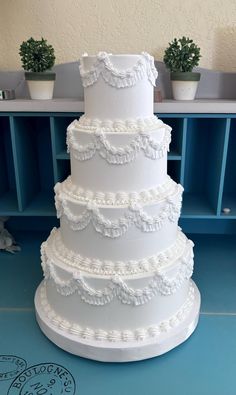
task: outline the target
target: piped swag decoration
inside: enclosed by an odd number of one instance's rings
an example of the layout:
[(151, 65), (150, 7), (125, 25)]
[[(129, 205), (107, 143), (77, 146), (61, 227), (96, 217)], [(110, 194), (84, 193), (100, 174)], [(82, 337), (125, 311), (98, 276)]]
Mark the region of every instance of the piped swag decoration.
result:
[(64, 296), (72, 295), (76, 292), (80, 295), (81, 299), (85, 302), (92, 305), (104, 305), (111, 302), (116, 297), (122, 302), (120, 303), (138, 306), (146, 303), (159, 293), (163, 295), (169, 295), (174, 293), (180, 288), (184, 281), (189, 279), (192, 275), (193, 269), (193, 254), (192, 249), (188, 255), (181, 257), (177, 272), (173, 277), (170, 277), (160, 269), (155, 271), (155, 272), (146, 286), (141, 289), (137, 288), (133, 288), (118, 275), (115, 275), (109, 279), (106, 286), (102, 289), (95, 289), (86, 282), (80, 271), (73, 271), (70, 279), (66, 280), (61, 279), (56, 270), (52, 259), (48, 256), (45, 243), (43, 243), (41, 247), (41, 258), (44, 275), (47, 280), (51, 279), (54, 283), (58, 292)]
[(115, 238), (123, 236), (131, 226), (135, 226), (143, 232), (155, 232), (161, 229), (166, 220), (173, 222), (177, 221), (180, 215), (182, 200), (183, 187), (179, 184), (176, 185), (176, 194), (167, 197), (163, 206), (157, 215), (149, 215), (140, 204), (134, 201), (130, 204), (121, 217), (115, 220), (111, 220), (103, 215), (97, 204), (93, 201), (88, 202), (81, 214), (74, 214), (71, 209), (65, 194), (59, 191), (59, 184), (55, 186), (55, 203), (57, 211), (57, 217), (60, 218), (64, 215), (72, 231), (73, 230), (84, 230), (90, 223), (96, 231), (106, 237)]
[(97, 82), (98, 78), (101, 76), (106, 83), (114, 87), (119, 88), (125, 88), (134, 86), (137, 82), (141, 80), (146, 76), (152, 85), (155, 86), (155, 82), (157, 78), (158, 74), (154, 62), (154, 58), (147, 53), (146, 52), (142, 52), (136, 64), (131, 67), (124, 70), (120, 70), (113, 65), (110, 58), (110, 54), (103, 52), (99, 52), (93, 65), (89, 70), (85, 70), (83, 62), (83, 58), (79, 66), (83, 87), (85, 88), (92, 85)]
[(91, 142), (84, 144), (80, 144), (75, 137), (76, 129), (71, 123), (67, 130), (67, 148), (68, 154), (71, 150), (73, 156), (80, 161), (92, 159), (96, 152), (105, 160), (110, 164), (121, 165), (134, 161), (141, 152), (148, 158), (154, 160), (162, 158), (169, 150), (169, 146), (171, 139), (171, 128), (163, 125), (164, 131), (163, 137), (160, 141), (156, 141), (150, 134), (150, 132), (143, 131), (141, 130), (135, 134), (131, 142), (123, 146), (116, 146), (109, 141), (103, 128), (97, 128), (95, 131), (91, 132), (92, 137)]

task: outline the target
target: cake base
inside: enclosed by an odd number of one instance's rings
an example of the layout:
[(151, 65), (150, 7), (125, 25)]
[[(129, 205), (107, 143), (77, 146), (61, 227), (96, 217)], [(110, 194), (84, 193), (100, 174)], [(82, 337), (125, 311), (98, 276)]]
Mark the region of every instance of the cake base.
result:
[(174, 348), (183, 342), (192, 334), (196, 327), (198, 322), (200, 306), (200, 294), (195, 283), (191, 280), (192, 285), (194, 289), (194, 299), (192, 308), (184, 321), (176, 327), (156, 338), (147, 341), (127, 342), (116, 342), (114, 345), (109, 342), (81, 340), (76, 336), (54, 326), (45, 314), (41, 302), (40, 295), (41, 287), (45, 285), (43, 280), (36, 292), (35, 299), (36, 317), (39, 325), (42, 331), (51, 341), (64, 350), (76, 355), (94, 360), (106, 362), (128, 362), (141, 360), (151, 358), (165, 353)]

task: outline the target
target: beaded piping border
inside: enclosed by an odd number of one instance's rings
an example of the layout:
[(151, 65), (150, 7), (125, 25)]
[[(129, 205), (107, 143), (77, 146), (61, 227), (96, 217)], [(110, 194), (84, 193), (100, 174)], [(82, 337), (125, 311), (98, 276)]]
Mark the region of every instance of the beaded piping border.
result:
[(44, 276), (46, 280), (52, 280), (56, 288), (57, 292), (64, 296), (73, 295), (71, 294), (77, 293), (83, 301), (89, 304), (99, 306), (109, 303), (116, 297), (121, 303), (136, 306), (145, 304), (158, 294), (165, 295), (169, 295), (175, 293), (182, 285), (185, 280), (189, 280), (191, 278), (193, 271), (193, 252), (191, 248), (186, 255), (182, 255), (179, 260), (178, 269), (174, 276), (170, 278), (161, 268), (157, 269), (154, 273), (146, 286), (142, 288), (133, 288), (126, 283), (120, 275), (115, 275), (108, 279), (106, 286), (102, 289), (96, 289), (90, 286), (86, 281), (80, 271), (76, 270), (73, 271), (69, 279), (64, 280), (59, 276), (54, 264), (53, 260), (49, 257), (44, 244), (41, 245), (41, 259)]
[(164, 183), (160, 184), (154, 188), (143, 190), (140, 192), (107, 192), (86, 190), (77, 185), (72, 182), (71, 176), (68, 176), (68, 178), (62, 182), (55, 185), (54, 189), (55, 193), (63, 193), (67, 195), (72, 199), (80, 202), (87, 203), (92, 200), (98, 205), (120, 206), (125, 205), (130, 205), (133, 200), (141, 204), (160, 201), (164, 199), (169, 195), (172, 195), (176, 189), (176, 182), (171, 179), (170, 176), (166, 176), (166, 180)]
[(163, 127), (168, 128), (171, 132), (172, 128), (168, 125), (167, 125), (155, 115), (148, 117), (141, 118), (119, 119), (110, 120), (110, 119), (101, 120), (97, 118), (89, 118), (85, 115), (82, 115), (79, 119), (74, 120), (67, 128), (72, 128), (78, 131), (85, 132), (89, 132), (94, 131), (99, 128), (102, 128), (104, 132), (111, 134), (116, 133), (122, 133), (122, 134), (135, 132), (136, 133), (141, 130), (149, 132)]
[(180, 258), (184, 254), (189, 254), (195, 244), (182, 233), (179, 227), (176, 241), (169, 247), (165, 250), (157, 254), (139, 260), (119, 261), (101, 260), (93, 258), (84, 257), (67, 248), (64, 244), (61, 237), (60, 229), (53, 228), (49, 237), (48, 240), (43, 243), (45, 250), (47, 254), (64, 263), (68, 267), (72, 267), (84, 272), (97, 275), (108, 276), (117, 274), (120, 275), (126, 275), (143, 274), (149, 272), (153, 272), (160, 268), (168, 267), (173, 262)]
[(84, 230), (90, 223), (96, 231), (106, 237), (113, 238), (121, 237), (128, 231), (131, 226), (134, 226), (143, 232), (155, 232), (160, 230), (163, 226), (166, 220), (173, 222), (177, 221), (180, 215), (182, 202), (182, 196), (183, 188), (180, 184), (176, 184), (176, 193), (167, 197), (162, 208), (158, 214), (153, 216), (148, 214), (140, 204), (134, 201), (124, 210), (124, 215), (115, 220), (111, 220), (103, 215), (96, 202), (90, 201), (86, 204), (83, 212), (77, 215), (72, 212), (68, 204), (67, 194), (57, 191), (56, 190), (55, 200), (55, 204), (57, 212), (57, 218), (65, 217), (71, 230)]
[(78, 133), (78, 129), (75, 129), (72, 123), (67, 130), (67, 138), (66, 140), (68, 153), (72, 152), (73, 157), (79, 161), (84, 161), (93, 158), (96, 152), (105, 160), (110, 164), (117, 165), (122, 165), (134, 161), (141, 152), (148, 158), (154, 160), (162, 158), (169, 149), (169, 145), (171, 141), (171, 131), (169, 127), (165, 127), (164, 135), (161, 141), (157, 141), (151, 137), (150, 132), (143, 131), (141, 130), (137, 132), (131, 142), (125, 145), (119, 146), (110, 143), (106, 135), (106, 131), (101, 128), (96, 128), (91, 134), (91, 141), (86, 144), (80, 144), (74, 134)]
[(40, 291), (40, 300), (43, 311), (51, 323), (56, 327), (71, 334), (75, 335), (82, 339), (87, 340), (114, 342), (129, 342), (144, 341), (153, 338), (157, 338), (168, 332), (182, 323), (190, 312), (194, 303), (195, 295), (194, 288), (190, 282), (188, 295), (187, 299), (177, 312), (169, 318), (160, 322), (159, 324), (133, 330), (128, 329), (119, 331), (120, 330), (112, 330), (108, 331), (101, 329), (96, 329), (96, 330), (87, 327), (83, 328), (77, 324), (76, 324), (64, 319), (55, 312), (49, 304), (47, 300), (46, 287), (44, 284)]
[(79, 68), (83, 86), (85, 88), (94, 84), (98, 79), (100, 75), (101, 75), (105, 82), (114, 87), (119, 88), (133, 87), (138, 81), (143, 79), (146, 75), (152, 85), (155, 86), (155, 82), (157, 78), (158, 74), (154, 62), (154, 58), (147, 53), (143, 51), (135, 65), (125, 70), (120, 70), (115, 67), (112, 63), (110, 59), (110, 54), (103, 52), (99, 52), (96, 60), (94, 64), (90, 70), (85, 70), (83, 63), (83, 58), (79, 66)]

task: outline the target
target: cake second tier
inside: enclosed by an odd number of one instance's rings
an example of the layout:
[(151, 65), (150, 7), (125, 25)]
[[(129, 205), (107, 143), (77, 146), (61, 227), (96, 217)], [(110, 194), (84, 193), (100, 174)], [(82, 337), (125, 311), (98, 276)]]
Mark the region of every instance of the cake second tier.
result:
[(89, 119), (85, 116), (72, 122), (67, 131), (67, 140), (68, 150), (71, 154), (71, 179), (73, 184), (77, 185), (83, 189), (98, 192), (129, 192), (133, 191), (138, 192), (145, 189), (149, 189), (164, 182), (167, 174), (167, 153), (171, 138), (171, 128), (153, 115), (153, 117), (111, 121), (101, 121), (97, 119)]

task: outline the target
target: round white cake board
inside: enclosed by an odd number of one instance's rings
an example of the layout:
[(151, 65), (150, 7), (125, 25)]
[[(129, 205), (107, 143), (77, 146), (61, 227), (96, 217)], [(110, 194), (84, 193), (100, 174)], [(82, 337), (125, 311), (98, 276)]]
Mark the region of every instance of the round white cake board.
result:
[(44, 333), (51, 341), (64, 350), (73, 354), (83, 357), (99, 361), (108, 362), (125, 362), (136, 361), (154, 357), (167, 352), (182, 343), (192, 334), (196, 327), (198, 322), (200, 306), (200, 294), (195, 283), (191, 280), (192, 285), (194, 288), (194, 300), (192, 308), (185, 320), (178, 325), (167, 332), (155, 338), (152, 338), (147, 341), (131, 342), (116, 342), (116, 343), (96, 341), (87, 341), (56, 327), (51, 323), (45, 314), (40, 302), (40, 290), (43, 285), (44, 281), (40, 284), (36, 292), (35, 298), (36, 318), (41, 329)]

